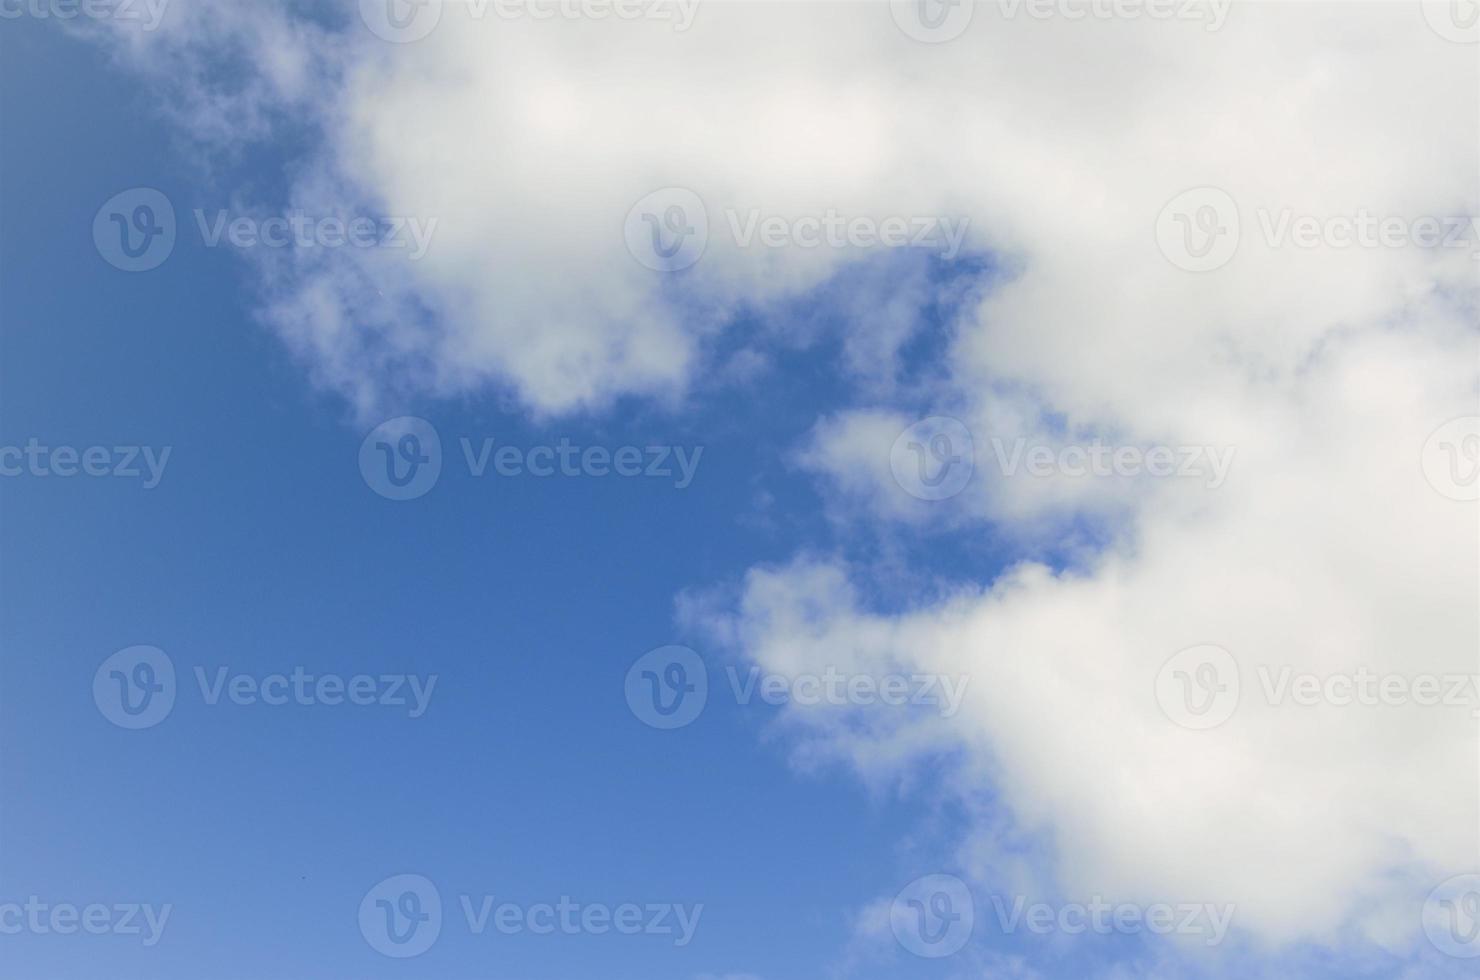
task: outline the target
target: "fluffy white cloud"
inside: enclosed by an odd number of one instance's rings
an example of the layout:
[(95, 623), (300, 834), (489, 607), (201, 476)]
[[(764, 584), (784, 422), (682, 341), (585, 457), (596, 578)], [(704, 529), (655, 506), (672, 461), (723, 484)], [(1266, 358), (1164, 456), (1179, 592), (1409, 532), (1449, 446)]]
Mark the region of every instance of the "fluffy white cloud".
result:
[[(1237, 902), (1236, 931), (1260, 943), (1369, 941), (1400, 949), (1413, 940), (1426, 887), (1477, 862), (1476, 726), (1467, 709), (1274, 707), (1259, 700), (1259, 664), (1309, 671), (1474, 672), (1477, 638), (1476, 508), (1438, 495), (1424, 480), (1419, 449), (1441, 422), (1477, 412), (1475, 231), (1461, 248), (1366, 244), (1302, 247), (1288, 237), (1307, 219), (1401, 220), (1478, 214), (1476, 48), (1441, 38), (1413, 3), (1236, 4), (1223, 22), (1035, 18), (982, 2), (961, 38), (925, 45), (899, 30), (889, 4), (703, 3), (686, 31), (667, 21), (506, 20), (448, 3), (435, 30), (415, 43), (388, 44), (359, 23), (303, 24), (281, 9), (176, 0), (171, 28), (119, 48), (148, 69), (186, 80), (185, 121), (210, 141), (258, 138), (305, 116), (321, 137), (299, 167), (288, 207), (438, 218), (436, 237), (421, 262), (371, 249), (292, 253), (263, 268), (268, 318), (320, 378), (367, 412), (412, 393), (508, 388), (536, 413), (598, 408), (623, 395), (682, 399), (710, 376), (714, 340), (742, 313), (767, 322), (760, 343), (788, 344), (818, 328), (797, 310), (825, 301), (855, 322), (844, 369), (874, 403), (821, 419), (801, 458), (853, 518), (1012, 536), (1028, 548), (1050, 547), (1079, 521), (1107, 522), (1113, 544), (1061, 573), (1030, 563), (899, 616), (870, 611), (849, 568), (823, 561), (751, 572), (738, 608), (708, 623), (769, 669), (910, 667), (972, 676), (968, 709), (951, 720), (796, 711), (820, 750), (876, 775), (906, 770), (926, 751), (960, 751), (954, 784), (966, 800), (990, 788), (1018, 833), (1052, 841), (1051, 885), (1075, 897)], [(783, 218), (938, 219), (960, 223), (981, 296), (947, 324), (949, 349), (933, 382), (898, 386), (897, 359), (935, 297), (919, 262), (856, 247), (741, 244), (750, 214)], [(1234, 448), (1233, 466), (1216, 490), (1191, 480), (1005, 476), (994, 461), (991, 439)], [(1201, 642), (1228, 648), (1244, 670), (1244, 702), (1223, 727), (1198, 733), (1171, 724), (1153, 697), (1158, 670), (1173, 652)], [(909, 420), (933, 412), (962, 418), (976, 438), (976, 476), (951, 502), (904, 495), (890, 471), (890, 446)], [(664, 187), (689, 188), (704, 201), (709, 231), (705, 253), (683, 273), (657, 273), (629, 253), (623, 225), (637, 200)], [(1238, 248), (1219, 269), (1186, 271), (1166, 204), (1199, 186), (1222, 189), (1183, 215), (1192, 236), (1239, 219)], [(1002, 872), (995, 822), (967, 847), (984, 877)], [(257, 66), (216, 83), (222, 56)]]

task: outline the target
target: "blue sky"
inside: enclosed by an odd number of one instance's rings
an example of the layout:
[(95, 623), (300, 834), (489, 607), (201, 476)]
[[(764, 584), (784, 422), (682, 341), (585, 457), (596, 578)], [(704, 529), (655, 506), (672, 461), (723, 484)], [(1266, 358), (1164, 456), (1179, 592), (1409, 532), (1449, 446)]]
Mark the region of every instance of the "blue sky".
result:
[[(96, 63), (95, 52), (49, 28), (23, 22), (5, 33), (5, 224), (36, 233), (5, 235), (5, 444), (173, 446), (162, 481), (147, 492), (139, 480), (38, 478), (5, 483), (4, 820), (0, 863), (5, 895), (175, 904), (161, 948), (110, 937), (7, 936), (8, 976), (194, 976), (207, 963), (219, 977), (292, 976), (407, 976), (406, 965), (377, 956), (358, 935), (354, 912), (364, 892), (383, 877), (412, 869), (456, 891), (514, 901), (703, 902), (696, 940), (677, 952), (662, 937), (467, 937), (452, 929), (418, 968), (444, 976), (687, 976), (700, 973), (815, 974), (847, 939), (849, 905), (912, 875), (895, 842), (927, 806), (869, 794), (839, 773), (802, 777), (789, 772), (784, 749), (759, 737), (765, 714), (717, 702), (696, 725), (672, 734), (648, 729), (629, 713), (621, 684), (628, 665), (647, 649), (684, 640), (674, 632), (673, 597), (688, 585), (719, 580), (754, 562), (782, 559), (801, 533), (826, 542), (811, 494), (770, 452), (806, 431), (823, 358), (806, 354), (760, 406), (728, 399), (683, 416), (630, 408), (609, 419), (534, 426), (492, 398), (418, 406), (443, 432), (450, 472), (419, 502), (387, 502), (364, 485), (356, 461), (362, 434), (335, 400), (315, 392), (254, 319), (238, 256), (184, 240), (153, 274), (126, 275), (99, 261), (89, 234), (93, 210), (116, 190), (147, 183), (184, 205), (214, 193), (170, 152), (176, 135), (142, 109), (147, 92)], [(603, 479), (476, 479), (452, 469), (457, 437), (515, 443), (705, 446), (693, 485)], [(246, 672), (437, 673), (431, 710), (413, 722), (394, 710), (205, 705), (184, 669), (195, 665)], [(111, 653), (134, 643), (160, 646), (183, 672), (177, 709), (156, 729), (125, 733), (101, 718), (90, 697), (92, 671)], [(759, 488), (777, 495), (775, 526), (746, 520)]]
[[(427, 272), (389, 269), (375, 299), (356, 285), (377, 269), (204, 245), (192, 211), (256, 214), (306, 199), (376, 214), (414, 213), (438, 192), (403, 177), (425, 162), (413, 132), (394, 152), (324, 121), (366, 115), (411, 125), (395, 94), (442, 84), (407, 44), (318, 67), (335, 90), (270, 98), (253, 138), (213, 143), (191, 94), (250, 91), (264, 58), (243, 57), (230, 21), (141, 57), (26, 16), (0, 26), (0, 447), (148, 447), (160, 477), (0, 476), (0, 932), (6, 903), (170, 906), (157, 944), (129, 935), (0, 934), (0, 976), (23, 978), (608, 978), (1462, 976), (1467, 963), (1422, 940), (1423, 898), (1440, 878), (1477, 871), (1463, 834), (1436, 833), (1413, 794), (1472, 763), (1457, 719), (1385, 733), (1354, 712), (1334, 716), (1371, 741), (1330, 798), (1357, 817), (1338, 827), (1323, 809), (1323, 759), (1300, 724), (1198, 742), (1158, 713), (1155, 672), (1177, 648), (1212, 642), (1318, 672), (1345, 666), (1309, 653), (1353, 607), (1381, 606), (1343, 635), (1356, 659), (1406, 674), (1474, 669), (1473, 558), (1413, 547), (1392, 561), (1440, 566), (1407, 594), (1350, 570), (1389, 547), (1314, 530), (1291, 588), (1329, 606), (1292, 610), (1263, 589), (1270, 558), (1252, 527), (1323, 510), (1291, 489), (1322, 465), (1353, 489), (1353, 511), (1390, 493), (1413, 541), (1460, 540), (1476, 515), (1432, 494), (1414, 463), (1435, 420), (1474, 415), (1473, 364), (1405, 401), (1409, 380), (1476, 350), (1465, 266), (1300, 267), (1320, 301), (1274, 283), (1268, 305), (1210, 287), (1164, 317), (1229, 302), (1226, 334), (1155, 333), (1117, 286), (1132, 273), (1071, 263), (1103, 325), (1086, 324), (1028, 218), (943, 171), (939, 199), (976, 222), (964, 256), (895, 251), (757, 265), (717, 240), (692, 276), (594, 268), (573, 239), (570, 269), (541, 267), (576, 223), (528, 234), (529, 268), (480, 267), (498, 219), (475, 184), (459, 186), (469, 210), (441, 213)], [(1252, 482), (1195, 498), (1128, 480), (1091, 486), (994, 478), (987, 435), (1236, 446)], [(960, 716), (736, 704), (725, 669), (793, 674), (824, 664), (850, 675), (963, 676), (971, 686)], [(1141, 913), (1158, 902), (1239, 906), (1227, 942), (1002, 928), (994, 902), (1069, 904), (1100, 896)], [(667, 934), (471, 935), (459, 897), (520, 905), (703, 905), (689, 943)], [(398, 705), (210, 703), (195, 677), (229, 675), (436, 676), (421, 717)], [(507, 446), (683, 447), (693, 478), (471, 474), (461, 440)], [(647, 725), (628, 701), (627, 671), (643, 653), (673, 643), (695, 649), (708, 667), (709, 699), (694, 723), (669, 732)], [(113, 195), (147, 186), (165, 195), (178, 217), (176, 245), (158, 269), (121, 272), (94, 246), (94, 216)], [(950, 501), (923, 501), (898, 474), (904, 424), (959, 414), (976, 434), (974, 481)], [(423, 497), (388, 500), (361, 471), (362, 441), (387, 418), (425, 418), (441, 438), (441, 475)], [(165, 652), (178, 682), (169, 716), (139, 731), (115, 724), (94, 694), (94, 674), (115, 653), (142, 644)], [(432, 881), (443, 904), (441, 936), (413, 959), (383, 955), (358, 918), (368, 892), (405, 873)], [(961, 911), (912, 881), (957, 876), (976, 926), (952, 956), (910, 930), (909, 908)], [(490, 150), (445, 127), (432, 158), (486, 157), (490, 182), (508, 169), (512, 200), (545, 192), (517, 158), (519, 133)], [(1406, 297), (1396, 267), (1442, 297), (1391, 334), (1390, 296), (1348, 301), (1346, 285), (1365, 276)], [(814, 165), (850, 189), (856, 176), (827, 148), (801, 147), (782, 178)], [(1309, 858), (1316, 896), (1241, 870)], [(1369, 801), (1370, 766), (1415, 767), (1388, 810)], [(1416, 628), (1422, 620), (1433, 656), (1392, 667), (1383, 646)], [(612, 145), (594, 157), (663, 185), (663, 167)], [(1433, 813), (1474, 815), (1475, 792), (1458, 777)], [(1403, 462), (1374, 467), (1324, 410)], [(359, 29), (309, 5), (298, 24), (334, 36)], [(1262, 329), (1288, 313), (1316, 324), (1287, 344)], [(688, 164), (713, 187), (746, 182), (712, 161)], [(1121, 240), (1092, 226), (1055, 254)], [(597, 209), (571, 163), (568, 205)], [(1266, 849), (1232, 829), (1252, 826), (1284, 838)], [(306, 322), (353, 324), (307, 341)], [(1261, 778), (1201, 779), (1246, 764)], [(1263, 173), (1259, 158), (1229, 164), (1231, 174)], [(1385, 359), (1395, 378), (1359, 385)], [(1372, 200), (1403, 197), (1374, 176)], [(509, 320), (482, 333), (490, 303)]]

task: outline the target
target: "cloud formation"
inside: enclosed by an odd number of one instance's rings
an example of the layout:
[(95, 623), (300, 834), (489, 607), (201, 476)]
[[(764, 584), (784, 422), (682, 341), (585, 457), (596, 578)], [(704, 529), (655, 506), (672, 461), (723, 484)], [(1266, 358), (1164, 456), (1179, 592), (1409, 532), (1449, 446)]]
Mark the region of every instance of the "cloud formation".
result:
[[(911, 668), (973, 677), (966, 709), (953, 719), (868, 719), (794, 710), (814, 749), (875, 775), (906, 770), (926, 753), (956, 753), (950, 786), (967, 802), (990, 793), (1018, 835), (1048, 842), (1033, 876), (1071, 896), (1237, 902), (1236, 934), (1259, 945), (1368, 943), (1401, 952), (1418, 940), (1417, 903), (1439, 879), (1477, 866), (1476, 729), (1468, 710), (1274, 705), (1259, 692), (1261, 664), (1323, 675), (1365, 667), (1404, 676), (1476, 672), (1477, 511), (1434, 490), (1422, 466), (1424, 442), (1445, 422), (1477, 413), (1477, 103), (1473, 48), (1442, 37), (1414, 4), (1236, 4), (1221, 21), (1036, 19), (983, 3), (959, 38), (931, 45), (908, 35), (890, 4), (703, 4), (684, 31), (667, 21), (505, 20), (448, 3), (435, 30), (410, 44), (384, 41), (358, 20), (306, 23), (283, 7), (178, 1), (163, 30), (117, 47), (142, 70), (182, 80), (181, 122), (217, 147), (263, 138), (301, 113), (315, 130), (284, 207), (438, 218), (438, 235), (423, 260), (365, 250), (275, 253), (262, 264), (265, 317), (317, 377), (367, 414), (414, 396), (505, 390), (536, 414), (599, 410), (628, 395), (668, 402), (702, 396), (727, 330), (742, 317), (766, 324), (759, 343), (790, 344), (816, 327), (796, 311), (818, 301), (844, 305), (853, 327), (840, 368), (860, 397), (820, 420), (799, 456), (844, 522), (1009, 537), (1031, 553), (1094, 521), (1111, 542), (1063, 568), (1029, 561), (896, 615), (869, 609), (861, 570), (815, 555), (748, 573), (734, 607), (694, 616), (767, 670)], [(1232, 447), (1223, 481), (1004, 473), (992, 440), (1049, 445)], [(1159, 670), (1175, 652), (1202, 643), (1229, 650), (1244, 681), (1234, 717), (1208, 732), (1178, 727), (1154, 697)], [(947, 500), (903, 493), (890, 456), (899, 433), (924, 414), (959, 418), (974, 440), (973, 480)], [(960, 239), (951, 318), (926, 326), (940, 289), (912, 245), (808, 244), (832, 213), (869, 228), (949, 221)], [(708, 232), (701, 255), (680, 271), (657, 271), (629, 246), (633, 206), (671, 187), (696, 194)], [(899, 383), (901, 350), (930, 329), (944, 350), (926, 382)], [(983, 879), (1006, 871), (995, 817), (961, 846)], [(777, 245), (743, 232), (773, 218)], [(1429, 218), (1450, 238), (1426, 240)]]

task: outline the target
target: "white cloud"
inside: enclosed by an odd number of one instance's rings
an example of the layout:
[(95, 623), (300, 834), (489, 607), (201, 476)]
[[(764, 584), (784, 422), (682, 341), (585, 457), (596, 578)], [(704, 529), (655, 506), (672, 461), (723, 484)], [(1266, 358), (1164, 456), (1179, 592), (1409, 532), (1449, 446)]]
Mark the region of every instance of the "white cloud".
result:
[[(1157, 669), (1181, 647), (1217, 642), (1241, 660), (1322, 672), (1365, 665), (1411, 674), (1476, 668), (1477, 513), (1425, 485), (1418, 449), (1440, 422), (1477, 412), (1476, 265), (1472, 248), (1301, 248), (1264, 241), (1263, 219), (1288, 215), (1465, 216), (1478, 214), (1475, 49), (1443, 40), (1411, 3), (1236, 4), (1219, 32), (1186, 23), (1003, 19), (997, 4), (981, 4), (964, 36), (937, 46), (906, 38), (884, 4), (705, 4), (684, 33), (664, 23), (476, 21), (449, 5), (439, 29), (415, 44), (388, 45), (352, 21), (343, 32), (211, 2), (132, 53), (140, 63), (195, 78), (223, 51), (263, 66), (233, 88), (200, 85), (185, 118), (206, 139), (258, 138), (302, 112), (325, 134), (299, 171), (289, 206), (438, 217), (438, 235), (421, 263), (358, 250), (296, 255), (263, 270), (269, 319), (318, 376), (366, 413), (406, 395), (506, 387), (535, 413), (598, 408), (625, 394), (677, 401), (705, 383), (714, 341), (741, 312), (772, 321), (760, 340), (785, 345), (818, 329), (796, 310), (859, 271), (860, 249), (739, 247), (724, 211), (969, 218), (968, 251), (989, 261), (993, 286), (949, 324), (949, 353), (935, 378), (902, 385), (898, 360), (931, 297), (916, 262), (876, 262), (881, 279), (851, 305), (845, 370), (871, 402), (821, 420), (801, 457), (853, 517), (920, 527), (944, 513), (956, 533), (1009, 534), (1038, 546), (1087, 518), (1112, 522), (1114, 545), (1067, 574), (1031, 564), (900, 616), (872, 613), (858, 597), (850, 568), (809, 562), (751, 573), (736, 615), (711, 623), (769, 669), (896, 663), (973, 676), (966, 710), (953, 720), (814, 721), (814, 744), (875, 774), (908, 768), (923, 749), (965, 749), (955, 786), (966, 799), (991, 786), (1021, 832), (1054, 842), (1052, 880), (1069, 894), (1238, 903), (1235, 931), (1260, 943), (1367, 941), (1397, 949), (1412, 943), (1425, 888), (1477, 862), (1476, 729), (1466, 711), (1277, 710), (1248, 700), (1225, 727), (1197, 733), (1171, 726), (1151, 696)], [(1236, 446), (1229, 480), (1215, 491), (1185, 482), (1004, 478), (985, 465), (990, 437)], [(935, 412), (959, 416), (977, 436), (977, 477), (949, 504), (907, 498), (889, 475), (888, 450), (903, 424)], [(702, 259), (682, 274), (654, 273), (626, 252), (622, 222), (636, 200), (669, 185), (693, 189), (707, 204), (710, 237)], [(1223, 268), (1187, 273), (1157, 250), (1157, 214), (1182, 190), (1222, 187), (1240, 211), (1240, 247)]]

